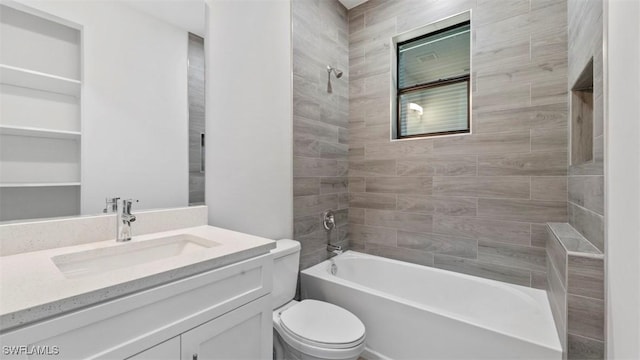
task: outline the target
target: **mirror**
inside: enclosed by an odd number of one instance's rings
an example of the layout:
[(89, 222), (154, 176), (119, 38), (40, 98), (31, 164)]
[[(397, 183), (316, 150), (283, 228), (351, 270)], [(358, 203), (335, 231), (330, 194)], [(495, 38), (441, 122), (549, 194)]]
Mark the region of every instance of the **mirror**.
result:
[(0, 0), (0, 222), (102, 213), (107, 196), (137, 199), (134, 210), (179, 207), (204, 203), (204, 39), (204, 0), (118, 0), (104, 1)]

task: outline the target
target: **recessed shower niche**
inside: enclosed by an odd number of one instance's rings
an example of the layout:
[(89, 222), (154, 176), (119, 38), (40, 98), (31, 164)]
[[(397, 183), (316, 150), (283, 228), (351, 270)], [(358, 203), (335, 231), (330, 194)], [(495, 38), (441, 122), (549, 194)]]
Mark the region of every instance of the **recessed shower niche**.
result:
[(571, 97), (571, 165), (579, 165), (593, 161), (593, 63), (592, 58), (585, 67), (572, 88)]

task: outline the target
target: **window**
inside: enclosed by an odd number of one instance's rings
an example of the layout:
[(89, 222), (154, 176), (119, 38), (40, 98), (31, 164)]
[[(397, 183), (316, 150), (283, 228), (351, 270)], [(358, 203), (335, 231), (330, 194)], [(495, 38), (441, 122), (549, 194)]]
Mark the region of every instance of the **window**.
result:
[(470, 132), (470, 22), (469, 13), (465, 13), (467, 19), (460, 22), (459, 16), (453, 18), (456, 23), (452, 23), (452, 18), (425, 27), (428, 32), (420, 35), (409, 34), (412, 38), (405, 40), (407, 34), (397, 37), (396, 56), (396, 84), (396, 113), (395, 135), (398, 139)]

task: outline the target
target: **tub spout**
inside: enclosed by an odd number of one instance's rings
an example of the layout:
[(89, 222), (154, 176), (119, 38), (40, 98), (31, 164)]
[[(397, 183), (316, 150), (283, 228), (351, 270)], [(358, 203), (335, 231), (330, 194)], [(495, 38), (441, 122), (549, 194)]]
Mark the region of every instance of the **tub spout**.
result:
[(341, 246), (339, 245), (328, 244), (327, 247), (327, 251), (334, 254), (338, 255), (344, 252)]

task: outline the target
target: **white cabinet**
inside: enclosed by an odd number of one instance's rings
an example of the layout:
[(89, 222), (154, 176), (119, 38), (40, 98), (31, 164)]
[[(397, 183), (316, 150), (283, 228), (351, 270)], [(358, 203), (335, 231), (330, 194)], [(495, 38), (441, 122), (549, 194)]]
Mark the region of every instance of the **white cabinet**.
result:
[(272, 350), (272, 310), (269, 296), (264, 296), (252, 302), (199, 326), (180, 335), (126, 359), (133, 360), (234, 360), (245, 359), (250, 360), (270, 358)]
[(272, 313), (270, 297), (266, 296), (220, 317), (197, 327), (181, 335), (182, 341), (182, 360), (203, 360), (218, 359), (223, 360), (248, 359), (268, 359), (272, 352)]
[[(175, 353), (175, 338), (180, 339), (177, 356), (169, 358), (179, 359), (182, 347), (182, 359), (192, 360), (193, 354), (199, 354), (199, 359), (254, 359), (271, 357), (271, 340), (272, 336), (270, 300), (273, 261), (269, 253), (224, 267), (179, 280), (37, 323), (0, 335), (0, 343), (4, 346), (18, 346), (23, 345), (59, 348), (59, 354), (46, 356), (47, 359), (140, 359), (157, 358), (154, 354)], [(26, 356), (7, 356), (2, 359), (26, 359)]]
[(175, 360), (180, 358), (180, 354), (181, 340), (180, 336), (177, 336), (131, 357), (127, 358), (127, 360)]
[(0, 196), (3, 200), (0, 204), (0, 221), (45, 217), (76, 215), (80, 214), (81, 121), (80, 117), (81, 77), (81, 32), (78, 26), (37, 11), (15, 2), (3, 2), (0, 6), (0, 32), (2, 36), (2, 50), (0, 54), (0, 169)]

